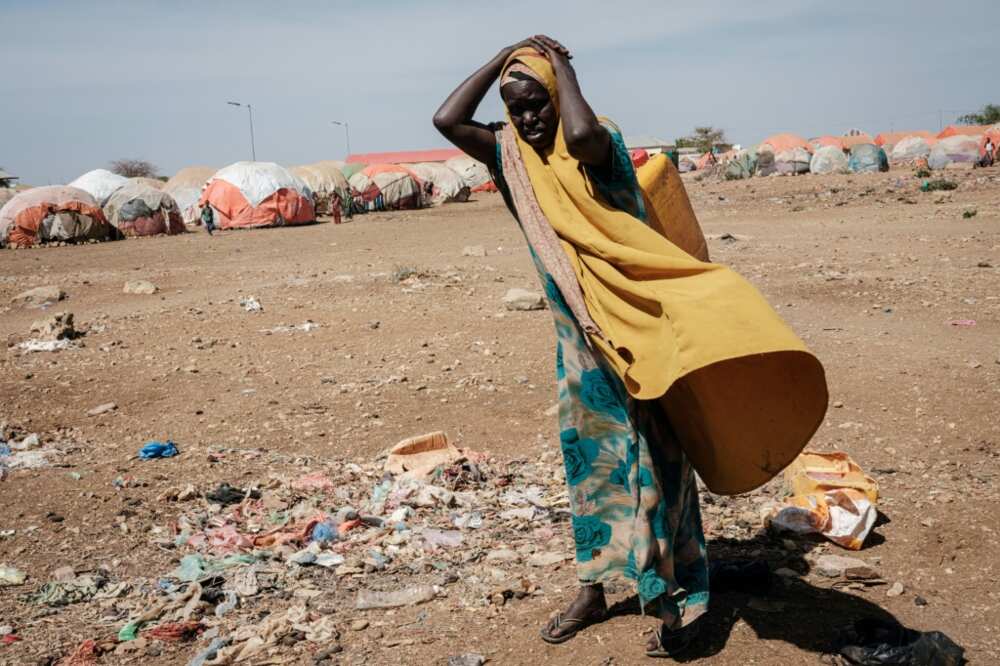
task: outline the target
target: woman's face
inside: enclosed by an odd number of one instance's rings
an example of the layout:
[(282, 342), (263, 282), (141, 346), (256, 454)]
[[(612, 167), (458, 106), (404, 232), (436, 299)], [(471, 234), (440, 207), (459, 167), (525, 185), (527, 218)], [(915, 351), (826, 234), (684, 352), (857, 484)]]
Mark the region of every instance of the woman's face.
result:
[(507, 108), (514, 126), (523, 140), (536, 149), (544, 149), (554, 142), (558, 124), (558, 114), (546, 89), (534, 79), (510, 82), (501, 87), (501, 96)]

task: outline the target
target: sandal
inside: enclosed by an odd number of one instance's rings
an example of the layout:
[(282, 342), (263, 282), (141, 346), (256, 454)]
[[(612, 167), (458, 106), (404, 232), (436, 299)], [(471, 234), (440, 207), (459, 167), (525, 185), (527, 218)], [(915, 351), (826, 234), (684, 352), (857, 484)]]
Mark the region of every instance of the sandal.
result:
[[(606, 609), (600, 609), (583, 618), (565, 617), (560, 613), (555, 616), (553, 621), (551, 621), (540, 630), (541, 638), (546, 642), (552, 644), (561, 644), (571, 639), (580, 631), (588, 627), (601, 622), (605, 620), (607, 615)], [(561, 627), (571, 627), (571, 630), (558, 636), (553, 636), (551, 630)]]
[(672, 658), (678, 656), (690, 648), (698, 633), (697, 622), (676, 630), (668, 630), (661, 628), (657, 633), (657, 647), (646, 651), (647, 656), (655, 658)]

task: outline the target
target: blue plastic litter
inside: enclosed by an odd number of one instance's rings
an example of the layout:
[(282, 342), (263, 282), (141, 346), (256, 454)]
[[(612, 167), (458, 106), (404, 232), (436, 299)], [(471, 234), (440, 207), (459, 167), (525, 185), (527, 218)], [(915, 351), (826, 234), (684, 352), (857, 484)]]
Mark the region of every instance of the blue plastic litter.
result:
[(323, 543), (337, 540), (338, 534), (336, 527), (327, 522), (316, 523), (313, 529), (311, 537), (312, 541)]
[(139, 457), (145, 460), (177, 456), (179, 452), (175, 444), (168, 439), (166, 442), (152, 441), (146, 443), (139, 452)]
[(0, 457), (6, 457), (11, 456), (12, 452), (11, 448), (6, 444), (0, 444)]

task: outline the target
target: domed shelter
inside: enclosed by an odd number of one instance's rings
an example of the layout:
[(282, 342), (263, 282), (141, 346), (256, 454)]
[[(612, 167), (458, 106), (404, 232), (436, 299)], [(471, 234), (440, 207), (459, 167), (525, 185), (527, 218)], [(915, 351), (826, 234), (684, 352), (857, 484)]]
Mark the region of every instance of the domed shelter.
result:
[(811, 153), (812, 147), (803, 137), (789, 133), (783, 133), (770, 136), (760, 143), (758, 147), (758, 153), (763, 152), (771, 152), (776, 156), (782, 152), (796, 148), (800, 148)]
[(143, 177), (132, 177), (127, 179), (131, 183), (136, 183), (153, 189), (162, 190), (166, 182), (155, 178)]
[(177, 234), (185, 232), (185, 226), (177, 203), (168, 193), (137, 182), (130, 182), (113, 192), (104, 204), (103, 209), (107, 221), (124, 236), (145, 236), (161, 234)]
[(909, 137), (919, 137), (925, 140), (928, 145), (933, 145), (936, 139), (935, 135), (929, 131), (921, 130), (914, 131), (886, 132), (880, 133), (871, 141), (876, 145), (881, 147), (891, 154), (896, 144)]
[(349, 184), (338, 167), (319, 164), (292, 167), (288, 169), (291, 173), (301, 179), (314, 194), (317, 214), (333, 216), (338, 224), (345, 206), (349, 204), (351, 197)]
[(928, 160), (928, 166), (932, 169), (938, 170), (953, 166), (972, 166), (977, 162), (980, 156), (980, 137), (957, 134), (938, 140), (932, 148)]
[(890, 162), (899, 164), (913, 163), (921, 159), (927, 159), (931, 153), (933, 138), (928, 139), (922, 136), (912, 135), (901, 139), (891, 147)]
[(859, 133), (853, 134), (846, 134), (840, 138), (844, 150), (848, 151), (856, 145), (869, 144), (873, 143), (873, 138), (867, 133), (856, 130)]
[(355, 201), (369, 211), (408, 209), (420, 208), (422, 204), (422, 192), (419, 178), (406, 168), (398, 165), (377, 164), (367, 166), (350, 178), (349, 183), (356, 194)]
[(222, 229), (293, 225), (316, 221), (312, 191), (300, 179), (278, 164), (270, 162), (248, 162), (242, 161), (225, 167), (212, 176), (199, 200), (199, 206), (211, 205), (215, 213), (215, 224)]
[(989, 125), (949, 125), (939, 132), (936, 138), (940, 139), (947, 138), (954, 136), (968, 136), (979, 137), (985, 133), (990, 127)]
[(368, 164), (357, 162), (352, 163), (345, 163), (340, 166), (340, 169), (347, 180), (350, 181), (351, 177), (365, 168)]
[(826, 147), (830, 146), (835, 147), (843, 151), (844, 145), (842, 138), (829, 135), (824, 135), (809, 140), (808, 142), (814, 151), (822, 147)]
[(200, 220), (201, 207), (198, 201), (206, 185), (216, 172), (217, 168), (204, 166), (193, 166), (182, 169), (169, 179), (162, 190), (170, 195), (176, 202), (183, 220), (185, 224), (197, 224)]
[(434, 206), (451, 202), (463, 202), (468, 200), (471, 190), (459, 174), (444, 164), (427, 162), (406, 165), (407, 169), (417, 176), (423, 186), (424, 200), (427, 205)]
[(757, 164), (757, 158), (756, 154), (749, 150), (744, 149), (736, 151), (732, 157), (724, 162), (724, 178), (727, 180), (736, 180), (749, 178), (754, 174)]
[(486, 165), (466, 155), (460, 155), (448, 159), (444, 164), (459, 174), (465, 183), (472, 192), (491, 191), (496, 191), (492, 178)]
[(58, 241), (71, 243), (92, 240), (107, 240), (112, 237), (113, 229), (108, 223), (102, 210), (93, 196), (87, 192), (78, 188), (66, 186), (43, 186), (20, 192), (0, 209), (0, 246), (15, 247), (28, 247), (38, 244)]
[(102, 203), (117, 189), (127, 183), (128, 179), (104, 169), (95, 169), (80, 176), (68, 185), (83, 190), (92, 195), (98, 203)]
[(815, 174), (849, 173), (848, 159), (844, 152), (839, 146), (833, 145), (827, 145), (819, 147), (812, 157), (809, 166), (809, 171)]
[(848, 161), (848, 165), (852, 173), (872, 173), (888, 171), (889, 167), (888, 159), (884, 150), (872, 143), (864, 143), (853, 146), (850, 151), (850, 155)]
[(794, 147), (780, 152), (775, 155), (774, 165), (777, 173), (785, 175), (796, 175), (808, 173), (810, 168), (811, 156), (810, 152), (804, 148), (798, 147)]

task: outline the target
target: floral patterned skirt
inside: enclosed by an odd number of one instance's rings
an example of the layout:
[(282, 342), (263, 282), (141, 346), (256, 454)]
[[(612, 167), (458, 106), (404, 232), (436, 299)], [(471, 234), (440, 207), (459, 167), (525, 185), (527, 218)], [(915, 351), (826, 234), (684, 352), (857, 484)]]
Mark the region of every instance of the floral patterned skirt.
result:
[(659, 616), (668, 628), (684, 627), (706, 611), (709, 596), (708, 565), (694, 472), (657, 401), (637, 401), (628, 396), (623, 384), (595, 349), (588, 348), (582, 331), (563, 300), (557, 286), (536, 260), (553, 316), (558, 337), (557, 354), (560, 436), (570, 500), (579, 579), (583, 584), (626, 579), (634, 582), (642, 605)]

